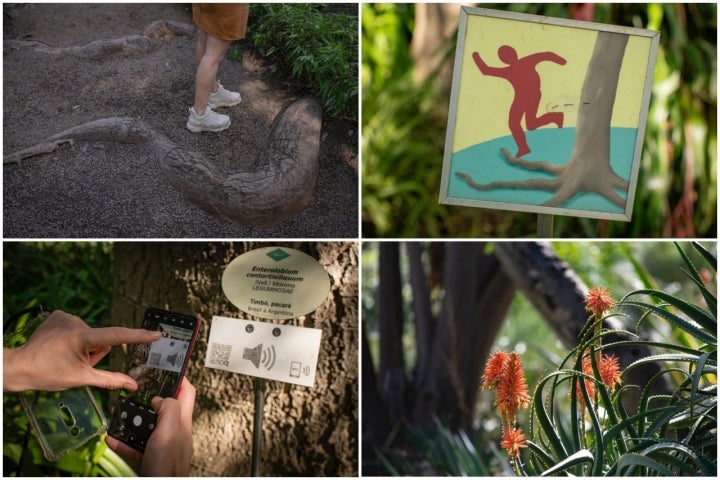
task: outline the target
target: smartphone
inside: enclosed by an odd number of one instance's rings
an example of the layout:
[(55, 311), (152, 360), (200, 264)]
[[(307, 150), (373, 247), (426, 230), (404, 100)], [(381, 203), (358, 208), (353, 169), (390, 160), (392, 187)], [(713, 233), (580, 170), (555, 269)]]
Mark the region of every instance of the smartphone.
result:
[(199, 320), (193, 316), (158, 309), (150, 308), (145, 311), (142, 328), (162, 332), (163, 336), (155, 342), (135, 345), (128, 362), (126, 373), (137, 381), (138, 389), (131, 393), (121, 391), (119, 400), (113, 409), (108, 434), (122, 441), (136, 450), (144, 451), (150, 436), (156, 427), (157, 415), (151, 406), (153, 396), (176, 397), (192, 353), (199, 327)]

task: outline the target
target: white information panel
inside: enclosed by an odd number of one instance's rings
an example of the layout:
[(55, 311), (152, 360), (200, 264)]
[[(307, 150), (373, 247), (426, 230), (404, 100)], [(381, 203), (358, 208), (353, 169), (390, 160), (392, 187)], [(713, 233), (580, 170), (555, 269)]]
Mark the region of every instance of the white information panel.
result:
[(314, 381), (320, 345), (322, 330), (241, 319), (214, 316), (212, 321), (205, 364), (208, 367), (311, 387)]

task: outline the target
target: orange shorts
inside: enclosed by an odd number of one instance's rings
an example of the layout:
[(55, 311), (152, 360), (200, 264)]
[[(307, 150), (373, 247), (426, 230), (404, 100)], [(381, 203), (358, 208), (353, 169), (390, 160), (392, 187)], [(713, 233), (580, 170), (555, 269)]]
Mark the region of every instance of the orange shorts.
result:
[(192, 7), (193, 15), (193, 21), (197, 24), (200, 29), (213, 36), (225, 40), (238, 40), (244, 38), (246, 33), (249, 11), (249, 4), (245, 3), (240, 4), (236, 3), (193, 3)]

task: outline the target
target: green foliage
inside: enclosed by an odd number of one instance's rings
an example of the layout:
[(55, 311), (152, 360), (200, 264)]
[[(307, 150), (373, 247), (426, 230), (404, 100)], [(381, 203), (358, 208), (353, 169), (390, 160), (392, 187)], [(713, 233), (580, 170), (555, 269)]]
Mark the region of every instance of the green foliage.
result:
[[(634, 216), (643, 220), (629, 226), (629, 235), (638, 236), (654, 232), (665, 237), (702, 237), (716, 231), (717, 201), (717, 128), (716, 119), (717, 101), (716, 28), (717, 4), (648, 4), (646, 27), (661, 31), (661, 44), (657, 56), (653, 89), (638, 186), (639, 195), (634, 205)], [(626, 233), (613, 227), (609, 233), (620, 235)]]
[(253, 4), (250, 20), (249, 37), (262, 54), (271, 57), (277, 66), (278, 73), (287, 74), (308, 84), (321, 100), (325, 109), (333, 116), (350, 115), (353, 119), (357, 119), (358, 89), (358, 46), (357, 17), (339, 13), (322, 13), (323, 4), (281, 3), (277, 4)]
[(6, 321), (27, 307), (40, 304), (47, 310), (61, 309), (79, 316), (91, 325), (97, 326), (107, 322), (109, 300), (112, 294), (112, 245), (104, 243), (76, 243), (42, 242), (30, 243), (4, 242), (4, 253), (3, 277), (4, 285), (3, 313)]
[[(459, 237), (528, 237), (536, 234), (536, 214), (438, 205), (438, 197), (450, 92), (440, 91), (433, 79), (421, 84), (414, 79), (410, 48), (413, 31), (414, 6), (407, 4), (362, 4), (362, 90), (363, 115), (362, 122), (363, 194), (362, 217), (364, 236), (412, 238)], [(717, 144), (716, 3), (703, 4), (595, 4), (596, 22), (659, 29), (661, 36), (632, 222), (618, 222), (557, 216), (553, 225), (557, 237), (715, 237), (717, 226)], [(484, 4), (483, 7), (568, 18), (572, 15), (568, 4)], [(444, 55), (452, 62), (454, 44)]]
[(442, 152), (444, 137), (434, 132), (445, 132), (447, 105), (438, 106), (439, 90), (432, 74), (429, 80), (420, 84), (414, 80), (409, 48), (414, 8), (413, 4), (362, 4), (362, 20), (363, 62), (362, 77), (363, 92), (362, 97), (362, 161), (363, 235), (367, 237), (439, 237), (460, 235), (469, 224), (475, 232), (488, 233), (483, 228), (482, 218), (470, 209), (447, 208), (438, 204), (437, 186), (442, 165)]
[[(4, 242), (3, 289), (3, 313), (7, 331), (4, 336), (31, 319), (29, 315), (22, 316), (13, 324), (6, 323), (27, 307), (41, 305), (48, 311), (59, 309), (79, 316), (92, 326), (107, 326), (110, 299), (112, 294), (113, 264), (112, 244), (106, 243), (62, 242)], [(102, 437), (97, 437), (54, 463), (45, 460), (40, 446), (34, 435), (30, 434), (28, 422), (16, 395), (3, 395), (3, 476), (54, 476), (63, 475), (94, 476), (134, 476), (133, 472), (121, 458), (107, 447)], [(96, 401), (106, 413), (107, 397), (106, 392), (95, 391)]]
[[(529, 457), (525, 463), (516, 462), (519, 472), (534, 475), (562, 474), (604, 476), (629, 475), (716, 475), (717, 339), (716, 299), (713, 286), (709, 286), (684, 251), (678, 246), (689, 276), (707, 305), (701, 306), (662, 291), (649, 288), (636, 290), (626, 295), (618, 304), (623, 308), (636, 308), (642, 312), (641, 323), (656, 319), (668, 322), (688, 335), (693, 340), (685, 345), (654, 341), (624, 340), (600, 346), (600, 340), (612, 332), (588, 329), (578, 346), (571, 350), (555, 371), (548, 374), (539, 382), (534, 393), (530, 428)], [(650, 378), (642, 389), (637, 413), (627, 411), (622, 398), (636, 387), (625, 386), (612, 393), (602, 381), (594, 351), (619, 345), (648, 347), (661, 352), (638, 360), (626, 367), (626, 371), (652, 362), (661, 366), (661, 371)], [(655, 394), (653, 388), (660, 378), (672, 374), (680, 379), (671, 395)], [(570, 422), (566, 412), (556, 407), (556, 399), (566, 395), (571, 391)], [(698, 244), (694, 245), (711, 268), (716, 269), (716, 258)], [(592, 362), (592, 374), (583, 371), (580, 362), (587, 351)], [(586, 382), (591, 382), (598, 394), (593, 399)], [(581, 402), (575, 386), (580, 386)]]

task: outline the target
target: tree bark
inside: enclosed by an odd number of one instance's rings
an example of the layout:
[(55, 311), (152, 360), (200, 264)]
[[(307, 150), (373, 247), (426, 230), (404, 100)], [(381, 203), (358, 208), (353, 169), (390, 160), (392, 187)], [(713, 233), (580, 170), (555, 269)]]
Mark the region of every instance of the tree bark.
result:
[(378, 296), (379, 300), (380, 357), (379, 373), (380, 391), (385, 400), (390, 422), (394, 424), (405, 417), (405, 373), (404, 350), (402, 341), (404, 318), (402, 307), (403, 302), (401, 288), (399, 245), (394, 242), (382, 242), (380, 246), (379, 259), (380, 263), (379, 270), (380, 279)]
[(462, 428), (472, 432), (472, 412), (482, 374), (482, 369), (493, 341), (511, 303), (515, 289), (495, 257), (484, 252), (485, 244), (480, 242), (452, 242), (445, 245), (444, 299), (441, 314), (433, 335), (433, 342), (429, 353), (427, 374), (417, 380), (418, 389), (413, 418), (415, 425), (429, 427), (434, 416), (445, 419), (452, 428)]
[[(249, 474), (251, 446), (253, 406), (253, 382), (251, 377), (203, 367), (212, 315), (250, 318), (234, 309), (224, 296), (220, 283), (223, 267), (239, 254), (264, 245), (255, 243), (204, 243), (120, 242), (115, 245), (114, 286), (111, 313), (114, 324), (138, 327), (144, 308), (152, 306), (190, 313), (199, 313), (203, 317), (198, 340), (188, 371), (188, 377), (198, 390), (193, 425), (194, 454), (190, 473), (195, 476), (244, 476)], [(357, 317), (358, 287), (357, 278), (358, 260), (356, 243), (277, 243), (277, 245), (299, 249), (317, 259), (328, 272), (332, 281), (330, 294), (324, 303), (312, 313), (285, 323), (323, 329), (315, 386), (310, 388), (267, 380), (263, 428), (262, 474), (272, 476), (356, 476), (358, 472), (358, 411), (358, 330)], [(111, 360), (117, 369), (124, 369), (124, 355), (116, 355)]]
[(460, 8), (458, 4), (428, 3), (416, 3), (415, 8), (415, 26), (410, 47), (410, 52), (413, 59), (415, 80), (421, 83), (432, 77), (436, 78), (441, 91), (445, 92), (450, 90), (452, 79), (452, 64), (450, 54), (453, 50)]

